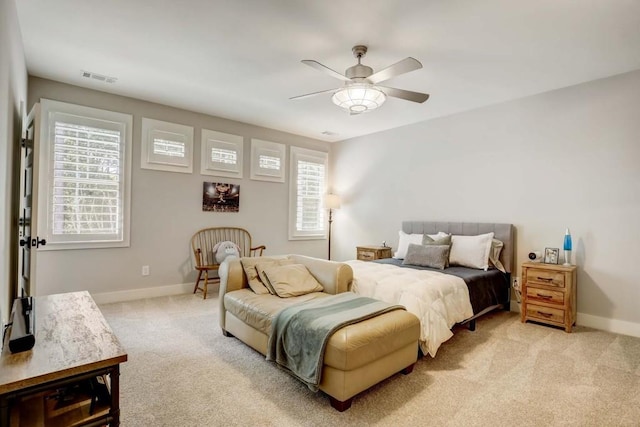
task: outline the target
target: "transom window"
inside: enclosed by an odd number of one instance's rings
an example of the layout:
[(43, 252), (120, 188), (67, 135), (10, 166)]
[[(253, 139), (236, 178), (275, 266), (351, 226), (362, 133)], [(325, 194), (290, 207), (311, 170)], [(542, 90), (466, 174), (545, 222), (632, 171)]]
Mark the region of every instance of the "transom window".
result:
[(185, 156), (185, 144), (174, 141), (158, 138), (154, 138), (153, 145), (153, 154), (159, 155), (184, 158)]
[(281, 167), (281, 161), (279, 157), (275, 157), (266, 155), (260, 155), (259, 158), (259, 167), (262, 169), (278, 170), (279, 171)]

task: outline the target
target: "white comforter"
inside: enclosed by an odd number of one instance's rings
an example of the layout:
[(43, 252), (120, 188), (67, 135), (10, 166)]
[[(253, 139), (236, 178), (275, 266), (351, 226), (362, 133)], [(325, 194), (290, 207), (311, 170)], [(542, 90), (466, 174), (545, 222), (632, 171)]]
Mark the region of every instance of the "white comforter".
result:
[(424, 354), (429, 354), (434, 358), (440, 345), (453, 336), (450, 328), (456, 323), (472, 317), (473, 313), (469, 297), (468, 289), (463, 279), (451, 275), (425, 270), (419, 270), (391, 265), (354, 260), (346, 262), (352, 267), (354, 274), (352, 291), (360, 295), (378, 299), (389, 303), (402, 305), (420, 319), (421, 327), (420, 346)]

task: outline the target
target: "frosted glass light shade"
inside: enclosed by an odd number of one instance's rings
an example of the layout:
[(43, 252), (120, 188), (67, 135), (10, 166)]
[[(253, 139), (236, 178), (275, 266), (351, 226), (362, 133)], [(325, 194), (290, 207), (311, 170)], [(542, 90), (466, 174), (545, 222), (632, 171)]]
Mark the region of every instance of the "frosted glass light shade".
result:
[(378, 108), (386, 101), (386, 95), (380, 89), (373, 85), (365, 83), (352, 83), (336, 91), (332, 97), (332, 102), (338, 106), (346, 110), (352, 114), (358, 114)]

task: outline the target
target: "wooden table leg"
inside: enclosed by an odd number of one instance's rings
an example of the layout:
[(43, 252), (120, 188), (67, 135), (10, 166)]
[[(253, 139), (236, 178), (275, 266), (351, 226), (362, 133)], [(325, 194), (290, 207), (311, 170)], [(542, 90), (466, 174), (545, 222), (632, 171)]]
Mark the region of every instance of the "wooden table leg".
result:
[(120, 418), (119, 395), (119, 364), (113, 367), (110, 373), (111, 393), (111, 413), (113, 420), (112, 426), (120, 426)]
[(9, 398), (3, 397), (1, 398), (0, 399), (0, 426), (9, 426), (10, 420)]

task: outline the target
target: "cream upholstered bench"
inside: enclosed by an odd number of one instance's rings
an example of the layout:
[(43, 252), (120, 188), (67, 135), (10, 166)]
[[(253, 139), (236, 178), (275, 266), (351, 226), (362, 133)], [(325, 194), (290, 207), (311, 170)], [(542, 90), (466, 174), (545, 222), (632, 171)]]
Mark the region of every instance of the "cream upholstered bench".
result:
[[(349, 408), (355, 395), (398, 372), (410, 373), (417, 359), (420, 329), (418, 317), (403, 310), (395, 310), (358, 323), (341, 328), (330, 337), (325, 351), (321, 382), (318, 388), (330, 396), (331, 406), (342, 412)], [(347, 264), (296, 255), (288, 255), (296, 263), (303, 264), (324, 287), (324, 291), (288, 298), (281, 298), (276, 295), (255, 293), (249, 287), (246, 273), (238, 259), (223, 264), (220, 270), (221, 281), (220, 292), (220, 324), (225, 335), (234, 336), (266, 356), (272, 321), (279, 310), (296, 303), (347, 291), (353, 279), (352, 269)]]

